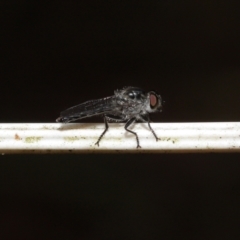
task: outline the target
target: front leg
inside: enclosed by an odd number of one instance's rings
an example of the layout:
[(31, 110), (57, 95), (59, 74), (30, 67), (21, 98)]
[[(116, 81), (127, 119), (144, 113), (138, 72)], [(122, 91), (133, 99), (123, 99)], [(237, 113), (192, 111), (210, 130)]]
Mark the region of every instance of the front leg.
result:
[(139, 119), (144, 122), (147, 122), (149, 127), (149, 128), (153, 134), (156, 140), (157, 141), (162, 139), (158, 138), (155, 132), (152, 128), (150, 124), (151, 121), (149, 115), (145, 115), (147, 119), (146, 120), (143, 116), (139, 116)]

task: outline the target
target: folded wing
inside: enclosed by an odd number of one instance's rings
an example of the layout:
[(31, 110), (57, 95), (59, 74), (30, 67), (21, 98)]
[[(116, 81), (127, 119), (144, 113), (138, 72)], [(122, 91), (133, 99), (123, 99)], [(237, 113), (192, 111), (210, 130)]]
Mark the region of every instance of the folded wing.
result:
[(115, 96), (110, 96), (112, 97), (106, 97), (106, 98), (88, 101), (84, 103), (74, 106), (60, 113), (60, 117), (55, 121), (59, 122), (68, 122), (75, 121), (75, 120), (94, 116), (102, 114), (106, 114), (120, 111), (120, 109), (116, 101)]

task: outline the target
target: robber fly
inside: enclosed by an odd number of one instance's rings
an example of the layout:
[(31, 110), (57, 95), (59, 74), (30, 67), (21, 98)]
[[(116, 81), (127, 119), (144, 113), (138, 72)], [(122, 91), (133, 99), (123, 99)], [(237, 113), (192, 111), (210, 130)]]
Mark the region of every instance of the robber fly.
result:
[(78, 105), (72, 107), (60, 113), (60, 117), (56, 121), (65, 123), (78, 120), (79, 119), (90, 117), (98, 115), (103, 115), (105, 126), (105, 128), (95, 144), (99, 146), (100, 141), (108, 129), (108, 122), (126, 122), (125, 126), (125, 130), (135, 135), (137, 143), (137, 148), (140, 148), (139, 139), (137, 133), (128, 129), (129, 126), (136, 121), (144, 122), (148, 123), (149, 128), (155, 137), (156, 141), (159, 139), (154, 131), (150, 125), (149, 113), (159, 112), (162, 111), (162, 100), (160, 95), (153, 91), (145, 92), (141, 89), (136, 87), (124, 87), (123, 89), (114, 91), (114, 95), (100, 99), (95, 100), (91, 100)]

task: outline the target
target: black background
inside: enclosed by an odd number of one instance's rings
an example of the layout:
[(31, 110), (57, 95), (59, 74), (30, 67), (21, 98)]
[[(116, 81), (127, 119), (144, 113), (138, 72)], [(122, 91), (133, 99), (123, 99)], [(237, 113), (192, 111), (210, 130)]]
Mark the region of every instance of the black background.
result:
[[(1, 32), (0, 43), (0, 76), (1, 110), (0, 119), (1, 123), (54, 122), (62, 110), (87, 100), (112, 95), (114, 90), (128, 85), (141, 87), (147, 91), (154, 90), (160, 93), (166, 102), (163, 112), (151, 117), (156, 122), (240, 121), (239, 103), (240, 73), (239, 67), (240, 61), (239, 6), (238, 1), (172, 1), (27, 1), (0, 1)], [(9, 155), (1, 156), (0, 165), (1, 239), (201, 239), (235, 239), (239, 238), (240, 167), (239, 154), (222, 154), (120, 155)], [(102, 121), (102, 119), (89, 119), (89, 121)]]

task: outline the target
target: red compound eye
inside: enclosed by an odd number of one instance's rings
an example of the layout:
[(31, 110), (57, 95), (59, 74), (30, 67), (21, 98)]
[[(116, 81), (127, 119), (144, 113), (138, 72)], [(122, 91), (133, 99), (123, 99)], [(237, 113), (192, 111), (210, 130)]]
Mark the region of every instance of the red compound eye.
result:
[(157, 98), (154, 94), (150, 94), (150, 104), (151, 108), (155, 107), (157, 104)]

